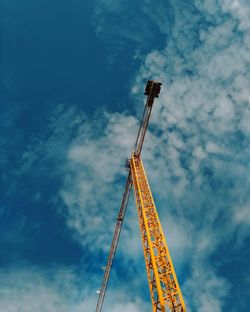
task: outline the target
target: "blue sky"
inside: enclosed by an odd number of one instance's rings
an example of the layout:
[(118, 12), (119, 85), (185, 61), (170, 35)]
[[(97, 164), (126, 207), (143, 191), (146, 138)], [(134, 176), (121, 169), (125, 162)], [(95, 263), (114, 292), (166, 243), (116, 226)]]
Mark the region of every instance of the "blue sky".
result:
[[(141, 0), (127, 1), (109, 0), (13, 1), (1, 0), (1, 52), (0, 56), (1, 146), (0, 261), (0, 310), (9, 312), (28, 311), (90, 312), (94, 310), (110, 243), (125, 181), (124, 164), (132, 149), (143, 107), (143, 90), (147, 79), (156, 79), (163, 83), (161, 96), (155, 104), (142, 155), (159, 213), (188, 310), (193, 312), (248, 311), (250, 272), (249, 260), (250, 252), (250, 169), (249, 165), (250, 149), (250, 3), (246, 0), (165, 1)], [(151, 311), (149, 296), (134, 199), (132, 195), (129, 205), (103, 311), (120, 312)]]

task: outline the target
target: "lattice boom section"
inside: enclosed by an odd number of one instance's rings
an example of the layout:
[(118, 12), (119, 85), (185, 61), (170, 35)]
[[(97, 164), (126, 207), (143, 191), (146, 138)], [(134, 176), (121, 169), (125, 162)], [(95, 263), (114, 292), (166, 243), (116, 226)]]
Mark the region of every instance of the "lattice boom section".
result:
[(179, 286), (166, 242), (154, 202), (141, 159), (133, 154), (130, 163), (137, 207), (141, 234), (147, 273), (152, 303), (154, 312), (185, 312), (186, 310), (183, 298)]

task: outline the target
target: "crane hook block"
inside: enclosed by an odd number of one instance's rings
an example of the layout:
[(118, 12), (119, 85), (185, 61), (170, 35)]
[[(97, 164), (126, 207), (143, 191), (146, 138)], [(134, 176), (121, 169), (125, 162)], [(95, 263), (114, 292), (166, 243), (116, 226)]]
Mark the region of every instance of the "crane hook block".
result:
[(145, 90), (144, 95), (146, 95), (150, 97), (157, 97), (158, 99), (159, 95), (161, 88), (162, 83), (151, 80), (148, 80)]

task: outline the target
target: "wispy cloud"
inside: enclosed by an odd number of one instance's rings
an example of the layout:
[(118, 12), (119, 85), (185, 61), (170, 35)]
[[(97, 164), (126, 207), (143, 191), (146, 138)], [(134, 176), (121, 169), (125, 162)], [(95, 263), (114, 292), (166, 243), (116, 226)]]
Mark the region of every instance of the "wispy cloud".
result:
[[(105, 0), (98, 0), (96, 3), (95, 12), (93, 22), (97, 33), (111, 43), (113, 49), (120, 51), (119, 50), (127, 46), (126, 41), (135, 44), (135, 49), (138, 48), (145, 50), (150, 51), (151, 45), (164, 46), (166, 38), (170, 32), (171, 25), (173, 21), (173, 14), (172, 9), (168, 1), (158, 1), (156, 6), (152, 0), (142, 2), (137, 0), (132, 3), (123, 1)], [(161, 42), (155, 39), (162, 35)]]
[(79, 311), (76, 303), (78, 299), (79, 308), (80, 308), (80, 300), (75, 283), (77, 282), (73, 273), (70, 269), (58, 269), (43, 270), (34, 267), (20, 268), (1, 270), (0, 275), (2, 283), (0, 290), (0, 307), (1, 311), (11, 312), (22, 311), (28, 312), (35, 311), (39, 312), (44, 311), (54, 312), (57, 311), (63, 312), (64, 311)]
[(101, 118), (95, 124), (93, 121), (85, 122), (80, 128), (78, 136), (69, 149), (68, 156), (67, 174), (65, 178), (64, 186), (60, 193), (66, 205), (68, 213), (68, 223), (69, 227), (75, 230), (82, 244), (87, 245), (93, 250), (97, 247), (106, 250), (109, 248), (110, 236), (113, 231), (114, 222), (109, 222), (115, 219), (118, 207), (120, 203), (123, 185), (123, 180), (126, 174), (124, 166), (125, 165), (126, 155), (129, 156), (130, 150), (134, 142), (134, 136), (138, 127), (138, 121), (133, 117), (120, 114), (110, 114), (104, 113)]
[[(1, 311), (10, 312), (24, 311), (29, 312), (35, 311), (40, 312), (44, 311), (53, 312), (81, 312), (79, 311), (89, 312), (93, 311), (94, 306), (96, 302), (96, 296), (95, 291), (91, 288), (93, 281), (86, 271), (84, 274), (79, 274), (75, 268), (61, 267), (55, 266), (49, 269), (43, 269), (36, 267), (30, 266), (1, 270), (0, 277), (2, 284), (0, 288), (0, 307)], [(116, 303), (112, 297), (107, 296), (106, 307), (108, 311), (116, 312), (121, 311), (131, 311), (135, 312), (140, 311), (142, 307), (147, 308), (146, 303), (142, 302), (140, 298), (130, 299), (128, 294), (124, 291), (114, 290), (112, 294), (117, 299)]]

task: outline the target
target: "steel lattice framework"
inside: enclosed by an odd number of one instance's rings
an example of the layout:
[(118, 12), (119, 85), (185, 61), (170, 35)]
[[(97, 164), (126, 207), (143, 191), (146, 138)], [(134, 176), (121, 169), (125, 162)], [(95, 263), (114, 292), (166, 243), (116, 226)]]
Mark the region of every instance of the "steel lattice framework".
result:
[(150, 292), (153, 309), (153, 312), (186, 312), (185, 304), (182, 296), (168, 248), (151, 192), (143, 165), (140, 157), (144, 140), (146, 133), (153, 105), (154, 99), (158, 97), (161, 89), (161, 83), (150, 80), (146, 84), (145, 94), (147, 98), (133, 153), (130, 160), (127, 161), (127, 166), (128, 174), (122, 201), (117, 219), (115, 230), (101, 287), (96, 308), (96, 312), (101, 312), (104, 300), (113, 262), (116, 251), (129, 198), (131, 191), (132, 185), (134, 186), (135, 196), (143, 247)]
[(130, 163), (136, 202), (143, 248), (150, 291), (151, 299), (153, 307), (153, 312), (162, 311), (160, 312), (171, 311), (182, 312), (186, 311), (185, 305), (182, 296), (172, 262), (169, 251), (161, 225), (147, 178), (141, 159), (133, 153)]

